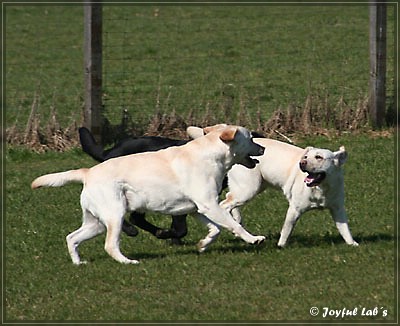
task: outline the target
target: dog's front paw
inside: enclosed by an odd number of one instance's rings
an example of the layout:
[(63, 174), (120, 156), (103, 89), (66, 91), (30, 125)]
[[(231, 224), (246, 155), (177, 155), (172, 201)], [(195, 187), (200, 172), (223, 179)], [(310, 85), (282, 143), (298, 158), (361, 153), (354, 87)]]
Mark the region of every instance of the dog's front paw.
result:
[(174, 237), (173, 239), (172, 237), (170, 242), (172, 245), (181, 246), (185, 243), (181, 240), (182, 239), (177, 238)]
[(120, 263), (125, 264), (139, 264), (139, 262), (140, 261), (131, 259), (125, 258), (127, 259), (122, 259), (116, 260)]
[(277, 244), (278, 248), (282, 248), (286, 247), (287, 242), (282, 240), (279, 240)]
[(202, 253), (206, 250), (207, 246), (208, 245), (206, 245), (204, 240), (200, 240), (197, 245), (197, 249), (199, 253)]
[(260, 244), (265, 241), (266, 237), (264, 236), (255, 236), (254, 239), (255, 237), (255, 242), (254, 240), (253, 244)]
[(175, 230), (169, 229), (158, 229), (155, 234), (155, 236), (159, 239), (165, 239), (176, 238), (176, 232), (173, 231)]
[(359, 245), (359, 243), (355, 241), (353, 241), (353, 242), (348, 245), (350, 245), (356, 247), (360, 246)]

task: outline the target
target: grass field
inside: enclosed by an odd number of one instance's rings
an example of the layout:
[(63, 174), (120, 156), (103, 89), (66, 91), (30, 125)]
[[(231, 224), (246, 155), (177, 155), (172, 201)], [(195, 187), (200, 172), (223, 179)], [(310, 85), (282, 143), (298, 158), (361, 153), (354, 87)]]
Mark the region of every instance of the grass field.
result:
[[(326, 211), (314, 211), (306, 214), (299, 222), (287, 248), (279, 251), (276, 246), (287, 205), (283, 195), (273, 190), (266, 192), (245, 207), (243, 214), (246, 227), (251, 233), (267, 235), (267, 241), (259, 246), (248, 245), (224, 231), (218, 240), (202, 255), (197, 254), (195, 244), (206, 233), (206, 229), (192, 218), (189, 218), (189, 232), (183, 246), (172, 246), (141, 231), (137, 238), (121, 237), (121, 248), (124, 253), (140, 261), (139, 265), (124, 266), (115, 262), (103, 251), (104, 235), (81, 245), (81, 257), (89, 261), (88, 265), (77, 267), (72, 264), (66, 249), (65, 236), (80, 225), (79, 185), (69, 185), (61, 188), (32, 191), (28, 185), (39, 174), (85, 166), (91, 166), (94, 162), (79, 150), (62, 153), (34, 154), (26, 150), (9, 150), (6, 155), (6, 204), (4, 253), (5, 281), (5, 320), (59, 320), (110, 321), (171, 320), (182, 321), (199, 320), (297, 321), (338, 320), (332, 317), (322, 318), (323, 308), (336, 309), (360, 309), (357, 317), (345, 317), (347, 321), (394, 320), (396, 316), (395, 262), (395, 238), (393, 164), (393, 137), (348, 136), (330, 140), (319, 137), (303, 140), (299, 145), (311, 144), (335, 149), (343, 143), (351, 155), (345, 167), (346, 202), (352, 233), (361, 246), (356, 248), (345, 245)], [(170, 217), (150, 215), (150, 219), (159, 225), (168, 226)], [(377, 306), (380, 313), (375, 317), (361, 316), (362, 308), (373, 310)], [(310, 307), (318, 307), (321, 312), (317, 317), (310, 317)], [(382, 317), (383, 310), (387, 310), (387, 317)]]
[[(245, 112), (252, 118), (259, 109), (263, 119), (268, 119), (276, 109), (304, 105), (307, 96), (311, 95), (334, 108), (341, 97), (352, 106), (368, 95), (369, 69), (368, 28), (368, 5), (322, 5), (206, 6), (123, 6), (103, 5), (103, 42), (104, 48), (103, 67), (105, 116), (114, 124), (120, 121), (122, 109), (126, 109), (132, 114), (135, 125), (139, 130), (155, 112), (168, 113), (174, 111), (185, 116), (191, 111), (199, 120), (208, 110), (213, 115), (225, 120), (236, 121), (238, 112)], [(83, 6), (42, 6), (26, 5), (6, 5), (5, 37), (7, 126), (14, 125), (24, 131), (35, 95), (39, 98), (38, 114), (45, 125), (53, 109), (57, 111), (62, 128), (76, 120), (80, 121), (83, 103)], [(388, 6), (387, 92), (389, 104), (394, 94), (394, 35), (395, 17), (393, 7)]]
[[(61, 188), (30, 190), (30, 182), (41, 174), (94, 165), (94, 161), (77, 148), (61, 153), (52, 152), (34, 153), (29, 146), (7, 146), (4, 153), (3, 243), (3, 322), (52, 321), (120, 322), (125, 321), (221, 321), (375, 322), (398, 321), (397, 244), (396, 188), (393, 181), (396, 164), (393, 129), (379, 133), (343, 133), (333, 137), (294, 135), (298, 146), (314, 145), (335, 150), (343, 143), (351, 156), (345, 166), (346, 204), (353, 236), (361, 245), (357, 248), (345, 246), (327, 211), (314, 211), (306, 214), (298, 223), (286, 249), (278, 250), (276, 246), (287, 207), (286, 201), (280, 192), (271, 190), (260, 195), (243, 209), (244, 224), (251, 233), (267, 235), (267, 241), (259, 246), (250, 246), (224, 231), (208, 251), (200, 255), (196, 251), (196, 242), (206, 234), (206, 229), (193, 218), (189, 217), (189, 232), (182, 246), (173, 246), (144, 232), (135, 238), (121, 237), (121, 250), (130, 257), (140, 260), (140, 264), (127, 266), (116, 263), (104, 251), (104, 235), (80, 246), (81, 257), (90, 263), (79, 267), (71, 264), (64, 237), (80, 225), (81, 213), (79, 203), (80, 185), (72, 184)], [(155, 112), (187, 114), (192, 110), (200, 124), (206, 112), (223, 122), (236, 121), (238, 112), (245, 113), (253, 120), (259, 109), (265, 120), (279, 107), (286, 108), (290, 105), (302, 108), (308, 95), (334, 109), (340, 97), (352, 107), (367, 95), (369, 74), (368, 47), (368, 5), (303, 6), (115, 6), (104, 7), (104, 85), (105, 115), (114, 123), (119, 122), (121, 109), (128, 109), (137, 124), (144, 126)], [(5, 13), (5, 129), (14, 126), (23, 133), (35, 99), (40, 122), (45, 129), (52, 112), (56, 112), (61, 128), (80, 122), (83, 102), (83, 6), (36, 5), (27, 3), (23, 5), (7, 5)], [(392, 101), (394, 80), (394, 29), (396, 16), (392, 6), (388, 8), (388, 102)], [(324, 317), (322, 313), (345, 308), (359, 313), (344, 318)], [(149, 219), (158, 225), (168, 227), (171, 218), (149, 214)], [(312, 306), (319, 309), (318, 316), (310, 316)]]

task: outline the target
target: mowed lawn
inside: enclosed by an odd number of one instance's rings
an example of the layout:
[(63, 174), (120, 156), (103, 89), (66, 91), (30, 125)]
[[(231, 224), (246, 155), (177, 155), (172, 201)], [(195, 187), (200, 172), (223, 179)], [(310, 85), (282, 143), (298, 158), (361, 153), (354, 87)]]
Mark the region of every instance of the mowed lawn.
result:
[[(267, 120), (277, 108), (285, 109), (289, 106), (302, 107), (310, 95), (316, 103), (335, 108), (341, 99), (353, 107), (368, 95), (369, 69), (369, 5), (362, 5), (287, 5), (191, 5), (183, 6), (117, 5), (103, 4), (103, 92), (104, 114), (113, 124), (120, 123), (122, 110), (128, 110), (139, 130), (156, 113), (169, 114), (173, 111), (185, 117), (190, 113), (200, 121), (206, 113), (227, 121), (236, 121), (239, 113), (255, 119), (259, 111), (262, 120)], [(7, 128), (14, 124), (19, 130), (24, 130), (36, 95), (38, 116), (45, 126), (55, 109), (60, 125), (65, 128), (75, 121), (80, 122), (83, 104), (84, 75), (83, 48), (83, 5), (40, 5), (34, 4), (14, 5), (10, 3), (5, 6), (5, 71), (7, 112), (6, 117)], [(394, 6), (388, 7), (387, 46), (387, 86), (388, 106), (394, 99), (394, 32), (396, 24)]]
[[(141, 261), (139, 265), (120, 265), (104, 252), (104, 234), (81, 245), (80, 252), (87, 265), (77, 267), (72, 264), (65, 243), (65, 236), (80, 226), (81, 212), (79, 201), (81, 185), (73, 184), (58, 188), (30, 190), (32, 179), (42, 174), (95, 165), (94, 161), (77, 148), (61, 153), (52, 152), (34, 153), (28, 148), (7, 147), (4, 153), (3, 244), (3, 322), (51, 321), (119, 322), (128, 321), (180, 321), (312, 322), (397, 321), (398, 259), (395, 171), (396, 167), (394, 137), (390, 130), (385, 133), (344, 134), (328, 138), (324, 136), (296, 137), (298, 146), (312, 145), (337, 150), (343, 143), (350, 154), (345, 166), (346, 206), (353, 236), (361, 245), (356, 248), (345, 245), (327, 211), (315, 211), (305, 214), (298, 223), (286, 249), (276, 248), (288, 203), (279, 191), (269, 189), (243, 208), (244, 225), (251, 233), (265, 235), (268, 239), (260, 246), (250, 246), (226, 231), (201, 255), (196, 252), (196, 244), (208, 231), (192, 217), (188, 217), (189, 231), (182, 246), (175, 246), (141, 231), (134, 239), (121, 234), (121, 249), (124, 254)], [(301, 109), (308, 95), (334, 109), (341, 98), (353, 107), (367, 96), (369, 75), (368, 9), (366, 5), (233, 6), (105, 6), (103, 10), (104, 26), (104, 92), (105, 116), (114, 124), (119, 123), (122, 110), (128, 110), (136, 124), (145, 126), (155, 113), (168, 114), (175, 112), (185, 117), (191, 112), (199, 123), (208, 114), (224, 122), (234, 121), (245, 112), (253, 122), (260, 111), (262, 120), (267, 120), (275, 110), (293, 105)], [(32, 107), (36, 106), (43, 133), (54, 111), (62, 129), (81, 122), (83, 103), (83, 7), (79, 5), (8, 4), (5, 8), (5, 129), (13, 126), (24, 133)], [(388, 102), (394, 101), (394, 34), (396, 14), (392, 5), (388, 7)], [(167, 228), (172, 220), (167, 216), (148, 214), (148, 220)], [(341, 311), (354, 313), (342, 318)]]
[[(304, 321), (343, 320), (332, 316), (323, 317), (324, 311), (342, 309), (355, 310), (358, 315), (343, 317), (347, 321), (396, 320), (396, 274), (396, 232), (394, 168), (394, 140), (392, 136), (349, 135), (329, 139), (317, 136), (297, 141), (300, 146), (312, 145), (336, 150), (342, 143), (349, 152), (349, 159), (345, 166), (346, 205), (353, 235), (361, 246), (348, 247), (340, 237), (327, 211), (315, 211), (305, 214), (298, 223), (286, 249), (277, 249), (276, 245), (287, 207), (286, 201), (280, 192), (270, 189), (243, 208), (244, 224), (251, 233), (267, 235), (266, 242), (258, 246), (248, 245), (225, 230), (213, 245), (203, 255), (196, 252), (196, 242), (205, 235), (207, 230), (192, 217), (188, 217), (189, 231), (182, 246), (173, 246), (144, 232), (133, 238), (121, 235), (121, 249), (127, 255), (140, 261), (140, 265), (122, 265), (110, 258), (104, 250), (104, 236), (100, 236), (81, 245), (81, 256), (88, 261), (87, 265), (77, 267), (72, 264), (66, 248), (65, 236), (80, 226), (81, 213), (79, 203), (80, 185), (72, 184), (59, 188), (30, 189), (31, 180), (42, 174), (93, 165), (94, 161), (78, 149), (63, 153), (34, 154), (27, 150), (9, 149), (5, 154), (6, 172), (5, 215), (3, 221), (3, 256), (5, 321), (165, 321)], [(166, 227), (171, 223), (169, 216), (149, 215), (149, 220)], [(309, 310), (314, 307), (320, 309), (317, 316), (311, 316)]]

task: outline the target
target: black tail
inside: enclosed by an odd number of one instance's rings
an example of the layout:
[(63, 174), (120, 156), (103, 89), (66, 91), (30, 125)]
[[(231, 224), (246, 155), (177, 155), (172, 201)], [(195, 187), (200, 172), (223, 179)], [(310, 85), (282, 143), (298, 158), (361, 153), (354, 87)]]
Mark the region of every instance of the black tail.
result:
[(97, 143), (90, 131), (86, 128), (85, 127), (81, 127), (78, 131), (79, 131), (79, 135), (80, 141), (83, 151), (90, 155), (91, 157), (100, 162), (106, 161), (103, 153), (104, 151), (103, 147)]

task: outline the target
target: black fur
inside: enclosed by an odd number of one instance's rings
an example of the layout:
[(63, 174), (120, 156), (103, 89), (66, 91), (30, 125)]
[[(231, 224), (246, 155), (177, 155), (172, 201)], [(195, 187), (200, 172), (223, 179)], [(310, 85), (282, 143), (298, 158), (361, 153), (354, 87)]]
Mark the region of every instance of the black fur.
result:
[(143, 152), (156, 151), (173, 146), (178, 146), (186, 144), (189, 140), (179, 140), (162, 137), (153, 136), (133, 137), (127, 138), (120, 141), (111, 148), (105, 151), (102, 146), (97, 143), (93, 136), (87, 128), (81, 127), (79, 130), (79, 135), (82, 149), (96, 160), (102, 162), (111, 158)]
[[(143, 152), (155, 151), (173, 146), (179, 146), (187, 143), (189, 140), (179, 140), (161, 137), (151, 136), (126, 138), (116, 144), (108, 150), (104, 150), (102, 146), (97, 143), (93, 136), (87, 128), (81, 126), (79, 133), (80, 140), (83, 151), (88, 154), (97, 161), (102, 162), (111, 158)], [(186, 215), (176, 216), (172, 216), (171, 229), (161, 229), (148, 222), (145, 218), (145, 214), (132, 212), (129, 219), (130, 223), (124, 220), (122, 228), (123, 232), (130, 236), (136, 236), (138, 232), (134, 225), (149, 232), (158, 238), (163, 239), (171, 238), (174, 243), (180, 243), (180, 239), (187, 234)]]
[[(111, 148), (107, 150), (97, 143), (93, 136), (87, 128), (81, 126), (79, 133), (80, 140), (83, 151), (88, 154), (97, 161), (102, 162), (111, 158), (143, 152), (155, 151), (173, 146), (178, 146), (186, 144), (189, 140), (179, 140), (162, 137), (151, 136), (135, 137), (127, 138), (117, 143)], [(123, 232), (130, 236), (136, 236), (138, 232), (134, 225), (149, 232), (160, 239), (166, 239), (171, 238), (173, 243), (179, 244), (181, 240), (187, 233), (186, 215), (176, 216), (172, 216), (171, 229), (161, 229), (148, 222), (145, 218), (145, 214), (132, 212), (129, 219), (130, 223), (124, 220), (122, 228)], [(263, 136), (255, 132), (252, 132), (253, 137), (261, 138)], [(227, 188), (227, 177), (223, 182), (222, 189)]]

